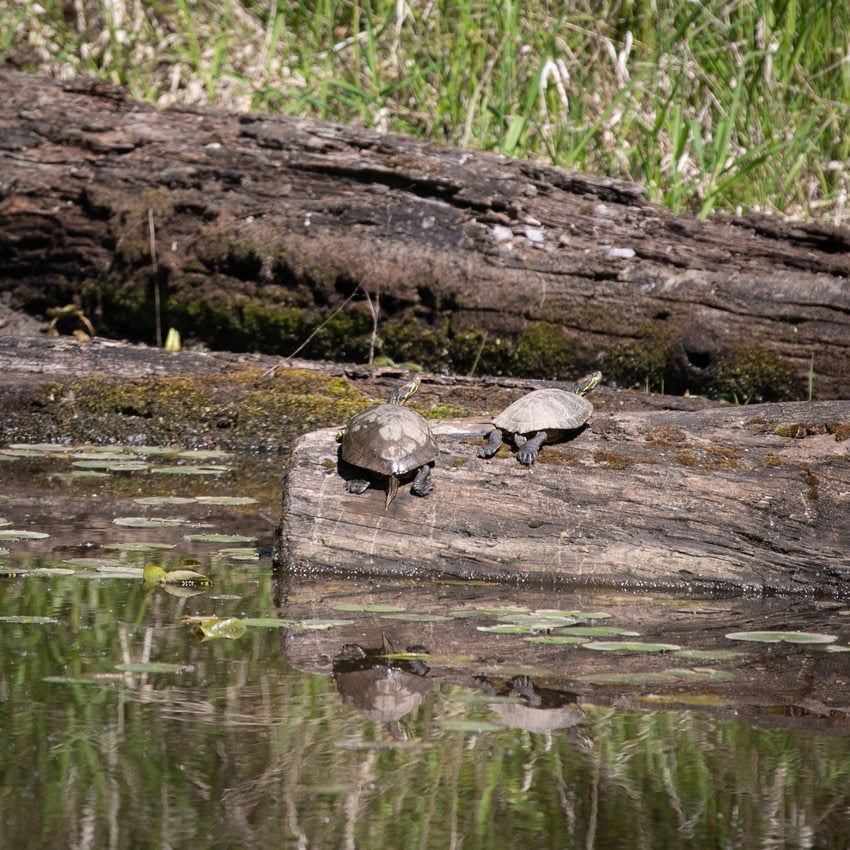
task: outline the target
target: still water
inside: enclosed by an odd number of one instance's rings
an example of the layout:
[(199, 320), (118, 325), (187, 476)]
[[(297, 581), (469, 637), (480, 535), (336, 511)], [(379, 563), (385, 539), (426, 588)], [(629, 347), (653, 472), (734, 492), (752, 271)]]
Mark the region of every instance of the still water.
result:
[[(274, 576), (270, 554), (280, 498), (279, 461), (267, 458), (168, 453), (153, 449), (44, 447), (0, 449), (0, 714), (5, 741), (0, 751), (0, 848), (489, 848), (845, 848), (850, 845), (850, 652), (850, 611), (841, 604), (774, 600), (713, 600), (524, 590), (466, 583), (434, 584)], [(148, 564), (195, 570), (213, 580), (210, 587), (146, 586), (141, 573)], [(811, 635), (798, 645), (731, 641), (727, 633), (766, 626)], [(246, 626), (224, 638), (201, 638), (191, 617), (238, 618)]]

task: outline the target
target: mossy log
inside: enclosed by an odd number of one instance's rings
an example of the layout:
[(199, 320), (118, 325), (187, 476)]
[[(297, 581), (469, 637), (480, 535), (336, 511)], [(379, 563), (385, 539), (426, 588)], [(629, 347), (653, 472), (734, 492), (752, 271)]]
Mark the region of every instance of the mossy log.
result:
[(385, 354), (438, 369), (567, 378), (597, 368), (624, 386), (645, 382), (659, 390), (722, 393), (740, 399), (805, 397), (810, 378), (819, 399), (850, 397), (850, 231), (768, 218), (715, 218), (701, 223), (651, 205), (637, 186), (480, 152), (462, 151), (354, 127), (182, 107), (160, 111), (100, 82), (65, 83), (0, 70), (0, 151), (4, 164), (0, 187), (0, 293), (34, 314), (76, 301), (100, 334), (153, 342), (170, 326), (215, 348), (289, 354), (309, 336), (308, 355), (365, 360), (376, 314)]
[(434, 422), (440, 451), (432, 477), (435, 490), (426, 498), (416, 498), (403, 486), (387, 511), (380, 483), (361, 495), (349, 494), (337, 468), (337, 444), (334, 430), (320, 430), (304, 436), (292, 452), (284, 492), (284, 517), (278, 557), (282, 569), (292, 572), (351, 571), (382, 575), (436, 577), (707, 591), (847, 594), (850, 585), (850, 401), (730, 406), (698, 411), (596, 411), (588, 427), (568, 442), (544, 447), (534, 468), (523, 468), (510, 453), (484, 461), (475, 453), (490, 425), (482, 418)]

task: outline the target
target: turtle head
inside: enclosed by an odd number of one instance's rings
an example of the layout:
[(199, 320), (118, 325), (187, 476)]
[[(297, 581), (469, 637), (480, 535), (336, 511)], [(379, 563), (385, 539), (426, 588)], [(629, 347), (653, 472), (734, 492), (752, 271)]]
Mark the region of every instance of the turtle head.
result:
[(394, 390), (387, 398), (387, 404), (403, 405), (415, 394), (419, 387), (421, 380), (417, 374), (409, 382)]
[(597, 370), (583, 377), (576, 382), (574, 387), (573, 392), (582, 396), (597, 386), (602, 381), (602, 373)]

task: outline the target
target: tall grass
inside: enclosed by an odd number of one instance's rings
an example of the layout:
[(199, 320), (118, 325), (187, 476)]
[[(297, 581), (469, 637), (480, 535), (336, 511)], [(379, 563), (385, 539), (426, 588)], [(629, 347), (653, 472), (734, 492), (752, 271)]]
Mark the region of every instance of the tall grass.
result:
[(714, 210), (763, 210), (840, 222), (845, 220), (850, 150), (850, 8), (844, 0), (694, 0), (573, 0), (569, 2), (450, 0), (230, 0), (222, 5), (211, 0), (74, 0), (72, 6), (52, 0), (4, 0), (0, 8), (0, 53), (28, 69), (64, 75), (92, 73), (128, 86), (135, 95), (164, 105), (187, 101), (356, 123), (455, 145), (491, 150), (645, 184), (651, 197), (676, 211), (706, 216)]

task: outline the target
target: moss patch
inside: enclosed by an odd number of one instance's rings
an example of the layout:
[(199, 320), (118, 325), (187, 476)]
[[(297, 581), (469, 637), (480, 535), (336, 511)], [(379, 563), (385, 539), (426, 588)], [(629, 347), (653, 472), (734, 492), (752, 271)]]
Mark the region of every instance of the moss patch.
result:
[(287, 449), (299, 435), (314, 428), (338, 424), (369, 402), (345, 380), (306, 370), (281, 369), (270, 375), (251, 369), (223, 376), (200, 375), (115, 381), (101, 376), (42, 387), (44, 422), (50, 431), (39, 435), (41, 439), (66, 439), (104, 443), (123, 442), (161, 445), (176, 444), (192, 448), (213, 447), (270, 450)]

